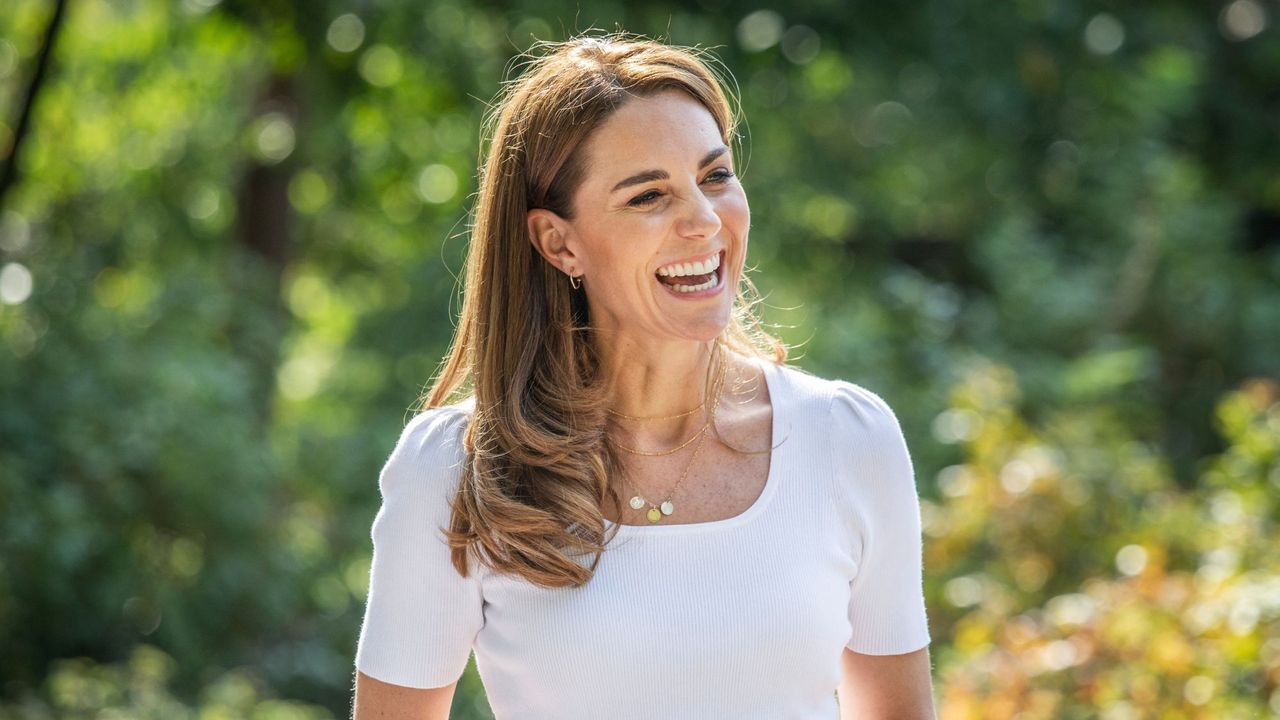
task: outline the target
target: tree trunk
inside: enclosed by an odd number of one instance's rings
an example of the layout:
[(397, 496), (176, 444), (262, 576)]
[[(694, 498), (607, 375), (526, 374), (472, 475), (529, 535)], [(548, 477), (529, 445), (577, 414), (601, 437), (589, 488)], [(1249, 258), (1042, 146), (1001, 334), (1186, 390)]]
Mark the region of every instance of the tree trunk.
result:
[[(232, 320), (231, 337), (238, 353), (249, 366), (252, 397), (256, 403), (260, 422), (264, 428), (270, 420), (282, 339), (287, 326), (287, 314), (281, 298), (283, 273), (290, 257), (292, 215), (287, 193), (292, 164), (288, 158), (272, 164), (250, 157), (239, 187), (236, 233), (237, 247), (232, 255), (232, 284), (236, 286), (238, 299), (245, 306)], [(265, 84), (255, 108), (254, 119), (268, 112), (282, 113), (296, 124), (298, 109), (291, 78), (274, 74)]]

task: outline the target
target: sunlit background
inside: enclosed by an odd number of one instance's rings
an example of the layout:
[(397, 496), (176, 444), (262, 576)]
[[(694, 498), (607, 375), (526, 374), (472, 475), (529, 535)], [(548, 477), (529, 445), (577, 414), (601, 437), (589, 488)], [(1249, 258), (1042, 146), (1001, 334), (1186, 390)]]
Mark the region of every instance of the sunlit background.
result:
[[(777, 4), (625, 2), (5, 0), (0, 7), (0, 626), (0, 718), (345, 718), (368, 576), (379, 469), (449, 341), (484, 112), (519, 51), (590, 28), (629, 30), (714, 49), (737, 79), (746, 116), (742, 175), (753, 209), (751, 256), (766, 318), (792, 346), (796, 365), (874, 389), (898, 411), (915, 461), (926, 536), (926, 577), (938, 704), (944, 718), (1280, 718), (1280, 14), (1277, 0), (1056, 1)], [(453, 718), (491, 718), (472, 664), (461, 682)]]

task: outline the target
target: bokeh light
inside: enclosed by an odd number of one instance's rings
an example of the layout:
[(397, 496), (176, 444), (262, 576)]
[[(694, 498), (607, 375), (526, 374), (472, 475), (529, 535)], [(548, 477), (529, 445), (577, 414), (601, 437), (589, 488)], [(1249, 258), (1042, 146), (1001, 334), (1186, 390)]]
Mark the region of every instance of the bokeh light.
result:
[(418, 175), (415, 187), (420, 197), (426, 202), (436, 204), (446, 203), (453, 199), (458, 189), (458, 179), (456, 173), (446, 165), (438, 164), (433, 164), (424, 167)]
[(743, 49), (749, 52), (759, 52), (767, 49), (779, 43), (783, 36), (785, 26), (782, 17), (776, 12), (768, 9), (755, 11), (745, 16), (738, 24), (736, 31), (738, 42)]
[(1223, 8), (1219, 15), (1219, 26), (1224, 36), (1233, 41), (1244, 41), (1258, 35), (1265, 29), (1268, 23), (1267, 9), (1256, 0), (1234, 0)]
[(1092, 18), (1085, 27), (1084, 36), (1084, 42), (1089, 51), (1098, 55), (1109, 55), (1115, 52), (1123, 45), (1125, 38), (1124, 27), (1116, 17), (1107, 13), (1099, 13)]
[(31, 296), (34, 285), (32, 273), (22, 264), (15, 262), (9, 262), (0, 267), (0, 302), (10, 305), (16, 305), (24, 303)]
[(326, 33), (326, 42), (335, 50), (342, 53), (351, 53), (360, 47), (365, 37), (365, 27), (358, 15), (347, 13), (336, 17), (330, 24)]

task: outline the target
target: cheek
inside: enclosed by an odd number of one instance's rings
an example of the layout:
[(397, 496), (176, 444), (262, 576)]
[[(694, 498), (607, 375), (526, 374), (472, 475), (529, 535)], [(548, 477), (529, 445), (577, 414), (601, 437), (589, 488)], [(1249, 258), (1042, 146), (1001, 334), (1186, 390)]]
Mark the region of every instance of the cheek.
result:
[(720, 205), (720, 214), (723, 223), (737, 229), (744, 229), (749, 223), (750, 211), (745, 193), (739, 188), (734, 192), (729, 192), (725, 194)]
[(750, 214), (749, 205), (745, 195), (739, 187), (738, 192), (726, 193), (720, 211), (721, 220), (732, 242), (737, 245), (736, 252), (731, 250), (737, 257), (732, 260), (735, 276), (740, 275), (746, 260)]
[(646, 245), (641, 239), (648, 236), (661, 236), (654, 230), (634, 222), (614, 224), (607, 232), (596, 237), (599, 242), (593, 243), (590, 254), (590, 263), (594, 270), (594, 275), (599, 278), (607, 278), (603, 285), (598, 285), (597, 289), (607, 289), (608, 295), (626, 295), (634, 292), (637, 277), (648, 277), (647, 269), (650, 258), (645, 252)]
[(669, 230), (669, 221), (660, 213), (621, 216), (594, 228), (588, 248), (592, 264), (601, 273), (621, 277), (635, 274), (637, 270), (645, 271), (652, 259), (652, 254), (660, 249)]

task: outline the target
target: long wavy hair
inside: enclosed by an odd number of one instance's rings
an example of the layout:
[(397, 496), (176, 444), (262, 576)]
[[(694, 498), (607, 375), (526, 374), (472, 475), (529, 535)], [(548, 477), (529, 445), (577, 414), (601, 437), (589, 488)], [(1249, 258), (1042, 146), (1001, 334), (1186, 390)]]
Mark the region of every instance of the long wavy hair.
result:
[[(495, 572), (517, 575), (543, 587), (577, 587), (589, 581), (608, 542), (602, 510), (611, 506), (620, 518), (621, 501), (614, 485), (624, 471), (605, 431), (607, 386), (600, 373), (585, 293), (573, 293), (563, 274), (537, 253), (528, 235), (526, 216), (531, 208), (545, 208), (571, 219), (571, 199), (584, 174), (583, 148), (589, 135), (629, 99), (674, 89), (688, 93), (710, 111), (726, 144), (738, 153), (738, 110), (728, 83), (732, 76), (704, 50), (672, 46), (632, 35), (616, 34), (540, 44), (523, 58), (524, 72), (504, 86), (484, 123), (489, 146), (481, 168), (464, 273), (462, 310), (450, 350), (436, 379), (419, 404), (423, 411), (474, 395), (474, 410), (464, 438), (467, 458), (446, 533), (456, 570), (466, 578), (469, 552)], [(758, 295), (745, 275), (736, 291), (733, 318), (715, 342), (717, 348), (783, 363), (786, 346), (766, 332), (752, 310)]]

